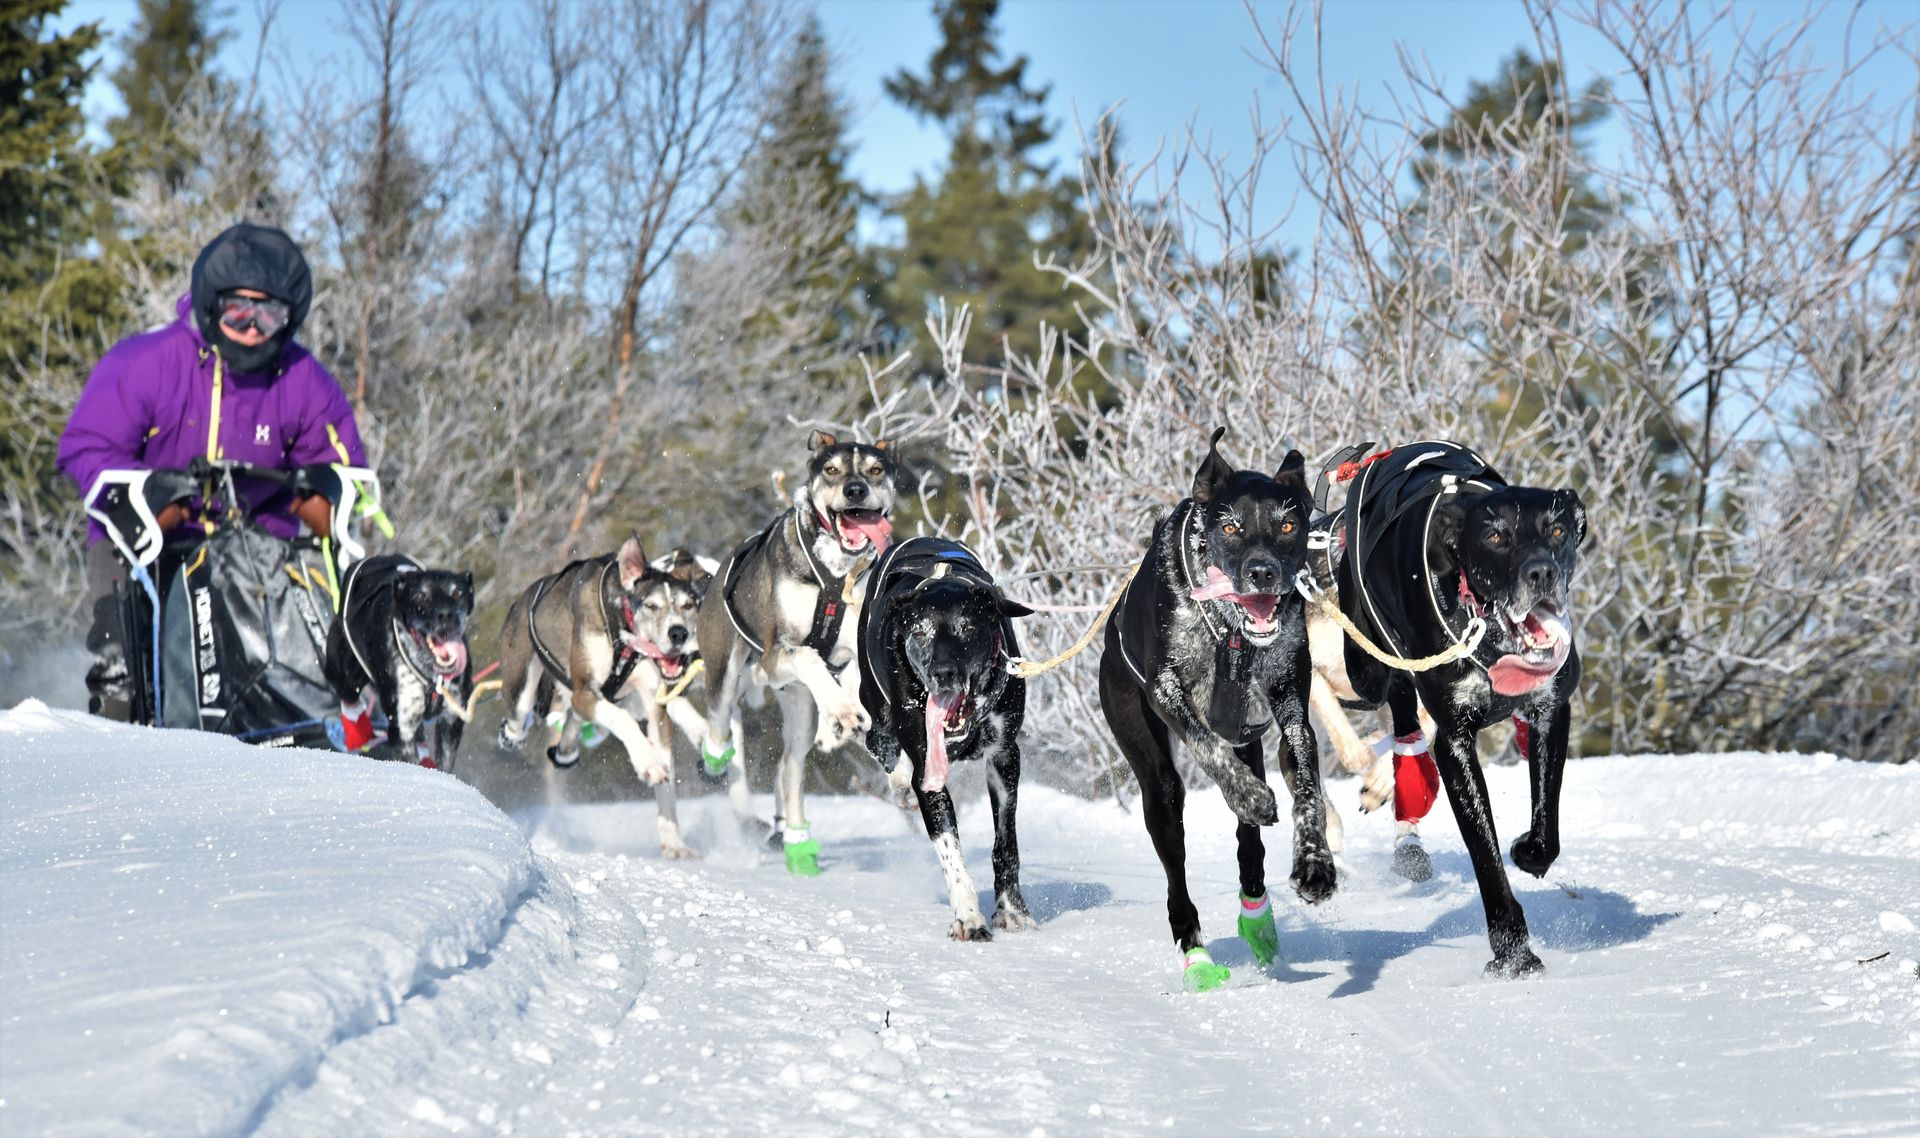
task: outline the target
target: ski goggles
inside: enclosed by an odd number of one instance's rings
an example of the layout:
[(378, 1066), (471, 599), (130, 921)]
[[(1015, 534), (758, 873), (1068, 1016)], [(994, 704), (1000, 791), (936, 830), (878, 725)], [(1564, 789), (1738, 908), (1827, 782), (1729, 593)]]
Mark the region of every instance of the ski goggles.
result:
[(222, 293), (217, 297), (220, 323), (232, 331), (240, 332), (254, 328), (270, 338), (287, 325), (290, 317), (290, 307), (286, 302), (271, 298), (258, 298), (239, 295), (235, 293)]

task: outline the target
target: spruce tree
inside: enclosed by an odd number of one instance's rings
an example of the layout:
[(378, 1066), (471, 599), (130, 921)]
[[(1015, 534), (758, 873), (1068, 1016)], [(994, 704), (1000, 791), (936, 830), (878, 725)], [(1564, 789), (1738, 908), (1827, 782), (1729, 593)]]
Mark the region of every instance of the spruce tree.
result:
[(178, 189), (195, 158), (175, 127), (174, 116), (197, 82), (213, 82), (209, 69), (223, 37), (209, 26), (209, 10), (204, 0), (139, 0), (137, 20), (122, 39), (123, 61), (110, 76), (125, 105), (125, 111), (107, 122), (122, 177), (151, 172), (160, 176), (169, 189)]
[[(96, 170), (93, 156), (83, 137), (85, 123), (80, 101), (95, 66), (85, 58), (102, 40), (97, 24), (84, 25), (64, 35), (54, 34), (51, 19), (65, 7), (65, 0), (0, 0), (0, 251), (0, 301), (17, 317), (16, 305), (34, 306), (30, 294), (51, 285), (63, 259), (85, 241), (85, 214)], [(15, 346), (14, 328), (8, 327), (8, 346)]]
[(1071, 299), (1059, 277), (1035, 268), (1034, 255), (1076, 261), (1092, 247), (1091, 234), (1073, 182), (1056, 176), (1040, 152), (1054, 135), (1044, 107), (1049, 88), (1030, 85), (1025, 55), (1002, 64), (996, 22), (998, 0), (936, 0), (942, 41), (921, 75), (903, 71), (886, 80), (886, 91), (900, 105), (943, 128), (951, 142), (947, 162), (936, 183), (921, 179), (889, 205), (904, 230), (901, 245), (875, 251), (883, 283), (874, 292), (875, 307), (897, 343), (914, 347), (916, 370), (926, 375), (939, 371), (939, 358), (922, 331), (926, 317), (943, 297), (950, 311), (969, 305), (974, 321), (967, 362), (992, 368), (1004, 364), (1003, 342), (1017, 355), (1031, 355), (1040, 347), (1043, 322), (1052, 336), (1076, 321)]

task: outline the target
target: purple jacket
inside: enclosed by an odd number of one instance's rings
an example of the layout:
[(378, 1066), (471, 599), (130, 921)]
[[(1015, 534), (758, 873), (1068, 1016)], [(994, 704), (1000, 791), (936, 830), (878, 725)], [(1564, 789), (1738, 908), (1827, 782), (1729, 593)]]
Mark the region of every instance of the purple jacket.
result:
[[(85, 496), (100, 472), (110, 469), (185, 468), (195, 457), (216, 457), (287, 470), (311, 463), (331, 462), (364, 465), (365, 456), (350, 405), (332, 376), (301, 346), (292, 342), (281, 355), (277, 373), (231, 374), (222, 366), (216, 403), (216, 357), (195, 326), (189, 297), (180, 299), (176, 323), (117, 343), (92, 371), (59, 443), (58, 466)], [(287, 539), (299, 532), (290, 491), (269, 483), (237, 480), (236, 490), (248, 513), (270, 532)], [(197, 497), (191, 503), (196, 518), (174, 534), (186, 537), (203, 531), (197, 519), (205, 504)], [(88, 543), (105, 538), (99, 522), (89, 521)]]

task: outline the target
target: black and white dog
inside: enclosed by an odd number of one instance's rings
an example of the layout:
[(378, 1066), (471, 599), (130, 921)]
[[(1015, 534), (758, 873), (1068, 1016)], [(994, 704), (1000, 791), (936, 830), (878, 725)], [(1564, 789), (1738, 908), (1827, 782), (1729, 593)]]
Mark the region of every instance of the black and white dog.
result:
[(675, 611), (670, 575), (650, 565), (636, 534), (613, 553), (577, 561), (529, 586), (509, 609), (502, 632), (500, 658), (506, 715), (499, 734), (502, 747), (517, 748), (540, 717), (556, 712), (567, 713), (559, 742), (548, 752), (554, 766), (571, 765), (578, 756), (573, 717), (593, 723), (619, 739), (638, 778), (658, 789), (662, 849), (671, 856), (690, 856), (675, 825), (670, 754), (658, 734), (650, 739), (621, 701), (633, 693), (643, 660), (653, 661), (659, 675), (680, 675), (691, 659), (692, 630), (687, 609)]
[[(1403, 658), (1415, 659), (1474, 644), (1471, 654), (1419, 673), (1390, 669), (1349, 641), (1344, 652), (1348, 683), (1365, 705), (1390, 704), (1396, 737), (1425, 753), (1417, 712), (1422, 703), (1435, 721), (1430, 763), (1446, 788), (1478, 881), (1494, 956), (1488, 974), (1515, 976), (1541, 971), (1541, 962), (1531, 949), (1526, 921), (1505, 874), (1475, 742), (1479, 730), (1509, 716), (1530, 740), (1532, 825), (1511, 847), (1515, 866), (1540, 877), (1559, 853), (1558, 803), (1570, 728), (1570, 700), (1582, 673), (1573, 635), (1569, 593), (1586, 527), (1586, 513), (1575, 491), (1509, 486), (1477, 453), (1451, 442), (1424, 442), (1401, 446), (1370, 459), (1354, 480), (1340, 524), (1344, 555), (1337, 572), (1341, 611), (1374, 643)], [(1400, 765), (1396, 779), (1420, 778), (1417, 766)], [(1430, 806), (1435, 789), (1420, 794)]]
[(1015, 930), (1035, 926), (1020, 891), (1016, 813), (1021, 764), (1018, 735), (1024, 717), (1026, 681), (1008, 673), (1008, 662), (1019, 653), (1010, 618), (1029, 615), (1032, 610), (1004, 598), (976, 556), (964, 544), (920, 536), (890, 548), (868, 575), (859, 633), (862, 701), (872, 720), (867, 747), (898, 784), (911, 784), (945, 879), (954, 918), (949, 934), (956, 940), (991, 940), (959, 843), (953, 803), (946, 787), (950, 762), (984, 759), (988, 765), (988, 794), (995, 825), (993, 856), (995, 896), (994, 929)]
[(1334, 893), (1337, 873), (1328, 846), (1318, 755), (1307, 713), (1310, 664), (1303, 602), (1294, 589), (1295, 574), (1306, 565), (1310, 501), (1301, 454), (1290, 451), (1274, 476), (1235, 470), (1218, 454), (1219, 429), (1194, 477), (1192, 494), (1156, 525), (1152, 543), (1107, 627), (1098, 683), (1104, 714), (1140, 785), (1145, 823), (1167, 876), (1169, 921), (1174, 939), (1185, 958), (1185, 986), (1202, 991), (1225, 982), (1228, 970), (1212, 962), (1186, 882), (1182, 778), (1174, 763), (1171, 742), (1176, 737), (1218, 786), (1236, 815), (1241, 899), (1239, 930), (1263, 967), (1277, 952), (1277, 932), (1267, 894), (1261, 828), (1278, 822), (1277, 800), (1265, 780), (1261, 741), (1270, 734), (1293, 801), (1292, 883), (1302, 899), (1315, 904)]
[(805, 818), (803, 794), (807, 753), (814, 744), (829, 751), (857, 738), (870, 723), (860, 703), (856, 651), (860, 578), (890, 541), (895, 469), (885, 439), (870, 445), (842, 441), (817, 430), (809, 436), (808, 478), (795, 493), (792, 507), (739, 547), (724, 563), (700, 608), (699, 636), (706, 662), (708, 701), (702, 763), (712, 777), (730, 777), (735, 808), (743, 817), (751, 815), (743, 765), (733, 761), (743, 748), (739, 702), (750, 687), (772, 687), (782, 714), (782, 750), (776, 778), (776, 814), (773, 839), (783, 847), (790, 871), (807, 877), (818, 873), (818, 845)]
[[(473, 608), (473, 581), (471, 573), (424, 569), (404, 555), (376, 555), (352, 564), (341, 577), (341, 605), (329, 633), (322, 670), (336, 698), (341, 701), (342, 748), (358, 752), (373, 740), (372, 716), (376, 706), (387, 715), (393, 756), (450, 771), (461, 741), (472, 684), (466, 627)], [(456, 700), (462, 712), (448, 708)]]

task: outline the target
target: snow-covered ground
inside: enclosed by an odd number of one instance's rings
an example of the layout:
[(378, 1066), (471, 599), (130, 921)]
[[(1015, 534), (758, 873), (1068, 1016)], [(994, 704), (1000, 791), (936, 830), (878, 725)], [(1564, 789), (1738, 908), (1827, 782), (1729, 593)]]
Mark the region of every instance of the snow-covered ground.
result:
[[(464, 784), (435, 772), (311, 752), (257, 750), (208, 736), (118, 728), (30, 703), (0, 715), (0, 1134), (516, 1135), (1703, 1134), (1920, 1134), (1920, 769), (1758, 754), (1608, 758), (1569, 767), (1563, 858), (1544, 882), (1514, 874), (1547, 974), (1524, 982), (1484, 980), (1485, 928), (1469, 868), (1443, 808), (1427, 829), (1439, 876), (1413, 887), (1388, 874), (1391, 821), (1349, 810), (1340, 894), (1313, 911), (1278, 890), (1284, 964), (1262, 974), (1235, 937), (1230, 816), (1211, 791), (1189, 801), (1192, 884), (1233, 984), (1203, 997), (1183, 993), (1164, 917), (1164, 884), (1137, 816), (1030, 787), (1021, 798), (1026, 894), (1043, 927), (983, 945), (950, 943), (941, 878), (917, 821), (871, 798), (814, 799), (825, 875), (799, 881), (738, 838), (717, 797), (682, 804), (699, 863), (661, 861), (648, 805), (579, 807), (550, 820), (534, 839)], [(990, 826), (977, 776), (959, 780), (967, 853), (984, 890)], [(1509, 838), (1526, 813), (1523, 768), (1487, 772)]]

